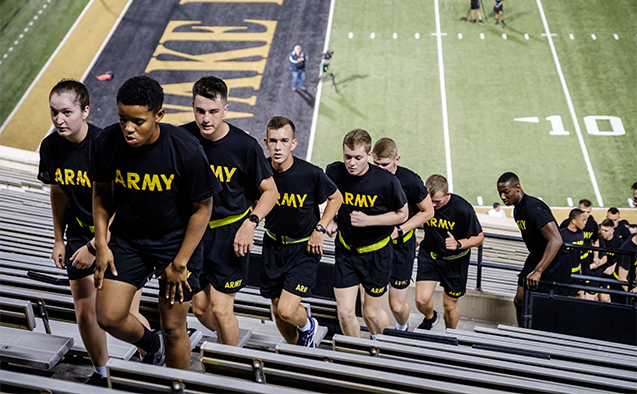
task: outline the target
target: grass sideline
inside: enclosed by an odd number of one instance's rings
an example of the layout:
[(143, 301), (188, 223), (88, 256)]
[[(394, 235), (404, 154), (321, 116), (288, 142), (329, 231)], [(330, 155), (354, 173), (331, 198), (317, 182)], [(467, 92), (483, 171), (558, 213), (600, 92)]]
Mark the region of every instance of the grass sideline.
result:
[[(497, 178), (505, 171), (517, 172), (527, 193), (543, 198), (550, 206), (566, 206), (569, 196), (576, 204), (580, 198), (589, 198), (597, 206), (592, 184), (551, 52), (536, 2), (505, 1), (506, 29), (494, 24), (492, 6), (487, 6), (489, 24), (469, 23), (459, 20), (467, 15), (468, 3), (440, 1), (442, 39), (454, 190), (476, 206), (480, 195), (486, 205), (499, 201), (495, 186)], [(403, 164), (425, 177), (433, 173), (446, 174), (436, 37), (434, 2), (405, 1), (400, 4), (378, 1), (353, 4), (337, 0), (329, 47), (335, 51), (331, 67), (339, 87), (337, 94), (328, 80), (323, 86), (312, 161), (321, 166), (341, 158), (341, 140), (346, 132), (357, 126), (368, 130), (374, 139), (389, 136), (397, 141)], [(542, 2), (560, 62), (605, 206), (627, 207), (631, 184), (636, 181), (633, 160), (637, 147), (636, 120), (634, 116), (637, 54), (635, 38), (636, 9), (629, 0), (619, 0), (611, 4), (598, 0), (582, 1)], [(621, 136), (595, 136), (587, 133), (583, 117), (596, 115), (618, 116), (627, 132)], [(549, 135), (552, 124), (544, 119), (550, 116), (560, 116), (568, 136)], [(539, 123), (515, 122), (513, 118), (538, 117)], [(609, 121), (599, 120), (599, 130), (610, 129)]]
[[(7, 118), (66, 34), (86, 5), (88, 0), (23, 0), (3, 0), (0, 21), (2, 28), (0, 36), (0, 47), (3, 51), (0, 55), (1, 62), (0, 67), (0, 124), (4, 123)], [(6, 52), (8, 58), (2, 58)]]

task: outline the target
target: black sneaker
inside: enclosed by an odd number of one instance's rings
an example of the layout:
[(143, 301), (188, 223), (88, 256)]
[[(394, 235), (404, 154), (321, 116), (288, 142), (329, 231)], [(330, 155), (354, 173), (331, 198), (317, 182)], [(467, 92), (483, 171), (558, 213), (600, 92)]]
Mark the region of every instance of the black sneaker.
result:
[(495, 25), (499, 24), (499, 20), (496, 20), (495, 24), (497, 24)]
[(437, 324), (439, 319), (437, 313), (434, 309), (434, 314), (432, 318), (430, 319), (424, 318), (422, 322), (418, 327), (418, 329), (430, 330)]
[(315, 318), (309, 318), (311, 326), (308, 331), (299, 331), (299, 337), (297, 341), (297, 345), (301, 346), (315, 348), (314, 336), (319, 325)]
[(474, 23), (476, 22), (476, 19), (473, 19), (469, 22)]
[(101, 387), (108, 387), (108, 379), (97, 372), (94, 372), (91, 377), (87, 380), (86, 384), (89, 385)]
[(479, 20), (480, 23), (484, 23), (482, 19)]
[(502, 23), (503, 27), (507, 25), (506, 24), (503, 20)]
[(159, 336), (160, 344), (160, 348), (154, 354), (146, 353), (141, 362), (144, 364), (160, 365), (158, 366), (164, 365), (165, 361), (164, 356), (165, 358), (165, 348), (163, 338), (159, 330), (153, 330), (153, 334), (154, 333)]

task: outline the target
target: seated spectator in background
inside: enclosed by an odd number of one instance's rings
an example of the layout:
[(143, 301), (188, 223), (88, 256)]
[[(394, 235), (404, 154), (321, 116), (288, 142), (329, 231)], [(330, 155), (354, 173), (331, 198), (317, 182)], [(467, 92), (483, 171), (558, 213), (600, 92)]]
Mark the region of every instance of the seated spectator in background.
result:
[[(584, 245), (584, 237), (583, 230), (585, 227), (587, 219), (583, 212), (580, 209), (576, 208), (569, 213), (569, 223), (567, 227), (560, 229), (560, 233), (565, 244), (580, 245)], [(571, 266), (571, 274), (582, 274), (582, 268), (581, 261), (588, 257), (588, 252), (581, 249), (575, 249), (567, 246), (567, 250), (570, 254)], [(572, 297), (578, 297), (583, 296), (583, 292), (578, 289), (569, 288), (568, 295)], [(578, 280), (571, 278), (570, 284), (581, 284), (581, 280)]]
[(492, 209), (487, 212), (489, 216), (493, 217), (497, 217), (506, 218), (506, 212), (502, 209), (500, 204), (496, 202), (495, 202)]
[(631, 233), (627, 226), (627, 222), (621, 219), (620, 213), (618, 209), (614, 207), (610, 207), (607, 212), (607, 219), (610, 219), (614, 225), (615, 233), (623, 243), (631, 237)]
[[(602, 278), (610, 279), (614, 278), (615, 267), (618, 257), (614, 252), (600, 252), (596, 258), (594, 258), (594, 263), (590, 266), (591, 270), (597, 274)], [(612, 220), (606, 218), (601, 224), (599, 229), (600, 239), (600, 248), (619, 249), (623, 243), (617, 235)], [(605, 302), (610, 302), (611, 298), (609, 294), (600, 294), (599, 299)], [(599, 284), (601, 288), (609, 289), (610, 285), (603, 282)], [(593, 271), (595, 270), (600, 270), (597, 272)]]
[[(581, 199), (578, 204), (578, 209), (581, 210), (586, 219), (586, 224), (583, 230), (584, 240), (584, 245), (593, 246), (599, 246), (598, 224), (591, 215), (592, 207), (592, 202), (587, 199)], [(592, 276), (590, 275), (596, 276), (590, 271), (590, 266), (593, 262), (593, 254), (592, 250), (589, 250), (581, 261), (583, 275)], [(598, 299), (597, 292), (586, 292), (584, 296), (587, 299), (596, 300)], [(570, 219), (566, 218), (560, 225), (561, 229), (565, 228), (570, 224)], [(593, 283), (587, 280), (584, 284), (588, 286), (597, 287), (598, 283), (597, 282)]]
[(636, 182), (630, 187), (632, 188), (632, 192), (633, 206), (636, 207), (637, 207), (637, 182)]
[[(501, 200), (508, 206), (515, 205), (514, 217), (529, 253), (522, 270), (519, 275), (517, 291), (514, 300), (517, 314), (518, 324), (522, 325), (522, 315), (524, 288), (540, 292), (548, 293), (550, 289), (549, 282), (569, 283), (570, 277), (570, 267), (566, 250), (555, 219), (549, 207), (539, 199), (525, 194), (520, 185), (518, 177), (514, 173), (506, 172), (497, 180), (497, 187)], [(554, 292), (562, 295), (566, 293), (563, 288), (557, 287)]]

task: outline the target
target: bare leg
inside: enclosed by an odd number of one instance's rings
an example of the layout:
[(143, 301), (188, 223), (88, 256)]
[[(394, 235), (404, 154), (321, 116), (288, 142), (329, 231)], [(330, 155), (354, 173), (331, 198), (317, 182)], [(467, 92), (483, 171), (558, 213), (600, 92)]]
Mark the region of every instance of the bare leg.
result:
[(382, 304), (384, 296), (378, 297), (373, 297), (366, 293), (364, 297), (365, 301), (364, 302), (363, 315), (366, 316), (366, 320), (370, 334), (375, 335), (382, 334), (383, 330), (389, 326), (388, 314), (382, 309)]
[(159, 297), (159, 308), (161, 320), (161, 329), (166, 351), (166, 366), (185, 370), (189, 369), (191, 349), (190, 342), (187, 331), (187, 314), (190, 307), (190, 302), (185, 302), (181, 303), (177, 302), (173, 305), (163, 297)]
[(445, 324), (446, 328), (456, 329), (459, 318), (458, 302), (458, 298), (454, 298), (449, 296), (445, 293), (443, 296), (444, 316)]
[(239, 339), (239, 329), (238, 322), (234, 314), (234, 305), (235, 293), (230, 294), (219, 292), (211, 286), (210, 290), (212, 306), (212, 312), (216, 323), (218, 339), (219, 343), (228, 345), (237, 346)]
[(287, 342), (291, 344), (296, 344), (298, 337), (298, 332), (297, 327), (303, 327), (306, 325), (308, 317), (305, 309), (300, 305), (301, 297), (295, 295), (284, 290), (283, 290), (280, 297), (273, 300), (273, 307), (275, 316), (275, 320), (280, 332)]
[(70, 280), (70, 286), (74, 301), (75, 311), (78, 327), (83, 343), (94, 366), (101, 367), (105, 365), (109, 358), (106, 339), (106, 333), (98, 324), (96, 313), (96, 298), (97, 290), (94, 285), (94, 279), (93, 274), (76, 280)]
[(142, 323), (133, 315), (130, 312), (132, 301), (137, 290), (134, 285), (114, 280), (104, 279), (102, 289), (98, 290), (96, 300), (96, 305), (97, 319), (99, 324), (103, 329), (116, 338), (131, 343), (135, 343), (141, 339), (144, 333), (144, 329)]
[(193, 296), (192, 304), (193, 312), (197, 318), (204, 326), (212, 331), (217, 331), (217, 327), (216, 322), (213, 315), (212, 309), (211, 292), (212, 286), (208, 283), (204, 289)]
[(408, 288), (400, 289), (396, 289), (390, 285), (389, 288), (389, 300), (390, 308), (395, 319), (397, 323), (401, 325), (405, 325), (408, 321), (410, 313), (410, 308), (407, 302)]
[(433, 281), (416, 281), (416, 305), (418, 310), (423, 314), (426, 319), (431, 319), (434, 315), (434, 306), (432, 298), (435, 288), (437, 282)]
[[(143, 289), (139, 289), (135, 294), (131, 305), (130, 312), (133, 315), (147, 328), (150, 329), (150, 325), (148, 321), (145, 316), (141, 314), (139, 310), (141, 300), (142, 290)], [(137, 348), (141, 358), (145, 357), (145, 352), (142, 348)]]
[(516, 294), (514, 299), (514, 303), (516, 310), (516, 314), (518, 325), (518, 326), (522, 327), (523, 319), (522, 320), (523, 306), (523, 301), (524, 291), (523, 287), (522, 287), (518, 285), (517, 288)]
[(338, 315), (341, 328), (345, 336), (360, 337), (360, 326), (355, 313), (356, 296), (359, 288), (358, 285), (347, 288), (334, 288), (335, 296), (337, 303)]

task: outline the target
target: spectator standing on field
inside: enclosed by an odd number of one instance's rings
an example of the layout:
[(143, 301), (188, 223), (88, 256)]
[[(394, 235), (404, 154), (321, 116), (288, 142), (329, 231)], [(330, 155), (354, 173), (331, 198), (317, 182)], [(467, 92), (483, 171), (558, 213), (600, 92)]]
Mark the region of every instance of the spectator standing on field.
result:
[(306, 89), (304, 84), (305, 80), (305, 71), (306, 55), (302, 51), (301, 45), (296, 45), (292, 51), (289, 56), (290, 68), (292, 72), (292, 90), (296, 91), (298, 85), (301, 90), (305, 91)]

